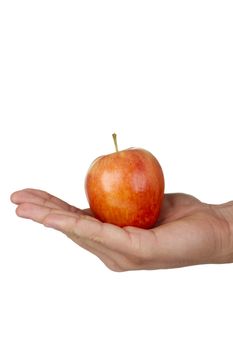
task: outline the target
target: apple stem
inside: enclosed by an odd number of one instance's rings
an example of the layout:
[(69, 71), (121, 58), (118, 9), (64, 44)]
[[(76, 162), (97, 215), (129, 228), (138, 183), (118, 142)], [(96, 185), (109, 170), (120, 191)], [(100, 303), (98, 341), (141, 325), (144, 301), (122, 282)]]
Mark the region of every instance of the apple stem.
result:
[(118, 134), (114, 133), (112, 135), (113, 138), (116, 151), (116, 152), (120, 151), (118, 149), (117, 139), (117, 135)]

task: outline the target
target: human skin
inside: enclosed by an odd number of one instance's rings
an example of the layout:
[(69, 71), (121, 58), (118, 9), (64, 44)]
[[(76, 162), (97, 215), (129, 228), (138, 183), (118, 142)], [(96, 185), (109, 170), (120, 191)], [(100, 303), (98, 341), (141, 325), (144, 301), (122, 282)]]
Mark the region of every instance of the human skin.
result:
[(89, 209), (81, 210), (43, 191), (34, 189), (25, 189), (11, 194), (11, 201), (17, 205), (16, 212), (18, 216), (29, 219), (64, 233), (78, 245), (94, 254), (110, 269), (114, 271), (143, 270), (181, 267), (202, 264), (233, 263), (233, 201), (219, 205), (206, 204), (191, 195), (180, 193), (166, 194), (158, 221), (155, 227), (147, 230), (129, 226), (121, 228), (112, 224), (104, 223), (94, 218)]

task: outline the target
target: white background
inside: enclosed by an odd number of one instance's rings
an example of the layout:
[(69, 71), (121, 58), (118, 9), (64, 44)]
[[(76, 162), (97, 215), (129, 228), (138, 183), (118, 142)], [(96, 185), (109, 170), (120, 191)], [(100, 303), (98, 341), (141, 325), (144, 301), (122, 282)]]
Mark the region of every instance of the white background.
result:
[(160, 349), (232, 349), (233, 280), (233, 265), (195, 266), (181, 269), (119, 273), (111, 272), (93, 255), (83, 250), (61, 234), (32, 222), (17, 218), (9, 198), (11, 192), (26, 187), (33, 187), (46, 190), (79, 207), (87, 207), (83, 183), (89, 165), (96, 156), (113, 151), (112, 132), (117, 132), (120, 149), (135, 146), (146, 148), (156, 155), (164, 169), (167, 192), (188, 192), (207, 202), (220, 203), (233, 199), (232, 131), (233, 101), (233, 2), (222, 0), (170, 1), (128, 1), (53, 0), (27, 1), (1, 0), (0, 5), (0, 199), (0, 346), (1, 350), (82, 349)]

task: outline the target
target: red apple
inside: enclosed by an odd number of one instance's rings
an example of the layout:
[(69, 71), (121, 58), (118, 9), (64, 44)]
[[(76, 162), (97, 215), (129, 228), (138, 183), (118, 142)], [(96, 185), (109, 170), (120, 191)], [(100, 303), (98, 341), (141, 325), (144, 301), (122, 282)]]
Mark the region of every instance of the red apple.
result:
[(160, 165), (157, 159), (149, 152), (143, 149), (137, 148), (130, 148), (122, 151), (118, 151), (116, 136), (114, 133), (113, 136), (117, 152), (97, 158), (91, 165), (88, 171), (85, 182), (85, 188), (90, 207), (95, 217), (102, 221), (120, 226), (120, 227), (129, 226), (134, 226), (142, 228), (150, 228), (154, 227), (159, 214), (164, 194), (164, 176)]

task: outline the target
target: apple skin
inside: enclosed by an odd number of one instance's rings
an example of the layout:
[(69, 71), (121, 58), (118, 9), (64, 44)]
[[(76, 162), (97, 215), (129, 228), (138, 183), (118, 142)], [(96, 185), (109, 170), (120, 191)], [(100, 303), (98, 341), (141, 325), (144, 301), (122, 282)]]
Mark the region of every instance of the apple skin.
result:
[(130, 148), (125, 150), (99, 157), (92, 163), (87, 173), (85, 181), (85, 189), (87, 198), (91, 209), (95, 217), (103, 222), (110, 223), (121, 227), (128, 226), (133, 226), (148, 229), (154, 227), (158, 218), (164, 195), (164, 178), (162, 169), (157, 159), (149, 152), (143, 149), (137, 148)]

